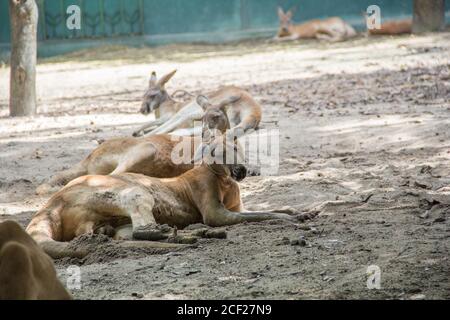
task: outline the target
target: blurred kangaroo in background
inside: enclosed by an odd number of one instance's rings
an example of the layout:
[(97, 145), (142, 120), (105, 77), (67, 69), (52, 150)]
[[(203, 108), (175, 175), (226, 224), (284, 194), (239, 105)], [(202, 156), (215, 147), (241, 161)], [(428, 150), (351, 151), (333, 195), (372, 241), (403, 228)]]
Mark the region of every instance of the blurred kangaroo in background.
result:
[(390, 35), (411, 34), (412, 32), (412, 19), (407, 19), (403, 20), (399, 20), (387, 21), (381, 24), (380, 29), (368, 29), (367, 31), (369, 35)]
[(333, 17), (325, 19), (317, 19), (308, 21), (301, 24), (295, 25), (292, 21), (294, 10), (289, 10), (285, 13), (281, 7), (278, 7), (278, 14), (280, 23), (278, 32), (275, 39), (280, 41), (313, 38), (331, 41), (342, 41), (356, 36), (357, 34), (352, 26), (339, 17)]
[(382, 23), (381, 13), (381, 9), (377, 6), (369, 6), (367, 10), (362, 12), (362, 15), (365, 20), (365, 24), (367, 28), (367, 35), (391, 35), (408, 34), (412, 33), (412, 26), (413, 22), (412, 19), (395, 20), (387, 21)]
[(0, 222), (0, 300), (66, 300), (71, 299), (71, 295), (66, 290), (58, 279), (52, 260), (23, 229), (19, 224), (13, 221)]

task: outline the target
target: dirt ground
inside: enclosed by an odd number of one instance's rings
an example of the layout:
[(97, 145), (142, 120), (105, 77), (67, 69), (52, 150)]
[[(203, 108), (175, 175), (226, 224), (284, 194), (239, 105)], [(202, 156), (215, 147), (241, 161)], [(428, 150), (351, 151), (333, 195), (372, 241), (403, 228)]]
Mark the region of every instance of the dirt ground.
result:
[[(278, 174), (273, 176), (249, 177), (241, 183), (246, 209), (274, 209), (288, 205), (302, 211), (316, 211), (319, 215), (307, 223), (295, 225), (281, 221), (237, 225), (226, 228), (228, 236), (226, 240), (210, 239), (200, 241), (196, 247), (175, 252), (116, 251), (113, 241), (99, 237), (80, 239), (98, 244), (98, 249), (83, 261), (61, 260), (55, 262), (62, 280), (67, 280), (67, 266), (73, 264), (81, 266), (81, 290), (71, 290), (78, 299), (228, 299), (232, 298), (333, 299), (450, 299), (450, 33), (409, 37), (362, 38), (342, 43), (301, 42), (278, 44), (257, 41), (218, 46), (186, 45), (134, 49), (118, 47), (103, 48), (40, 61), (38, 68), (39, 115), (34, 118), (11, 119), (7, 117), (9, 69), (0, 68), (0, 220), (15, 219), (25, 226), (31, 217), (49, 198), (35, 196), (34, 189), (56, 172), (69, 167), (81, 160), (103, 139), (128, 135), (141, 124), (152, 118), (138, 114), (140, 99), (152, 70), (162, 73), (177, 68), (179, 72), (168, 87), (169, 91), (184, 89), (196, 93), (216, 88), (221, 85), (234, 84), (247, 88), (264, 107), (263, 129), (276, 126), (280, 129), (280, 166)], [(368, 290), (366, 270), (372, 264), (381, 269), (381, 289)]]

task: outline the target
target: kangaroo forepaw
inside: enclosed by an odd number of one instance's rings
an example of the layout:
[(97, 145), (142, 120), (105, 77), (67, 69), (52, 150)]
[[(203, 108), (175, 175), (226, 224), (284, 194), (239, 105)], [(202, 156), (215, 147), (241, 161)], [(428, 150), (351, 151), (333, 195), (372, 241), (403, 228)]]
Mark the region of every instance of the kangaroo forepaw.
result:
[(301, 212), (293, 207), (287, 206), (277, 210), (278, 213), (287, 214), (288, 216), (288, 220), (301, 222), (305, 222), (306, 220), (310, 220), (314, 218), (317, 214), (317, 212), (309, 211), (311, 212)]
[(170, 233), (173, 229), (166, 225), (162, 225), (150, 224), (149, 225), (143, 226), (138, 227), (133, 230), (133, 238), (137, 240), (141, 240), (154, 241), (164, 240), (168, 238)]
[(227, 233), (225, 229), (221, 228), (199, 228), (188, 232), (193, 236), (201, 238), (214, 239), (226, 239), (227, 237)]
[(173, 236), (170, 236), (167, 241), (170, 243), (183, 244), (193, 244), (197, 242), (198, 238), (198, 237), (187, 235), (177, 235)]
[(144, 135), (144, 132), (142, 131), (135, 131), (137, 132), (133, 132), (132, 135), (134, 137), (140, 137)]

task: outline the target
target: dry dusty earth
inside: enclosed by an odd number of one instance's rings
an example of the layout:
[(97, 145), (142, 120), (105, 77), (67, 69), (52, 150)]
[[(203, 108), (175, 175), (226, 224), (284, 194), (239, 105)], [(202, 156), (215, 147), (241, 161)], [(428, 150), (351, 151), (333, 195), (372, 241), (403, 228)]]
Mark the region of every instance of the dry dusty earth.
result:
[[(35, 195), (33, 190), (55, 172), (73, 165), (87, 155), (102, 139), (129, 135), (137, 126), (150, 119), (138, 114), (139, 102), (151, 70), (163, 73), (177, 67), (178, 73), (168, 90), (185, 89), (197, 93), (226, 83), (246, 87), (264, 106), (263, 128), (278, 126), (280, 130), (280, 169), (276, 176), (249, 177), (242, 184), (244, 202), (249, 209), (277, 208), (288, 205), (302, 211), (315, 210), (319, 216), (305, 224), (293, 225), (283, 222), (245, 224), (229, 227), (227, 240), (201, 240), (196, 248), (167, 253), (154, 253), (142, 251), (116, 251), (111, 240), (100, 238), (76, 239), (96, 243), (99, 249), (82, 261), (67, 260), (55, 261), (62, 279), (67, 278), (67, 265), (81, 265), (81, 290), (71, 290), (76, 298), (87, 299), (218, 298), (273, 298), (292, 299), (315, 298), (450, 299), (450, 33), (417, 37), (361, 38), (350, 42), (330, 44), (313, 42), (282, 44), (270, 44), (260, 41), (221, 46), (198, 45), (132, 49), (114, 47), (81, 52), (40, 62), (38, 69), (39, 115), (34, 118), (11, 119), (7, 117), (8, 68), (0, 68), (0, 219), (14, 219), (25, 225), (47, 199)], [(381, 269), (381, 290), (370, 290), (366, 288), (367, 267), (375, 264)]]

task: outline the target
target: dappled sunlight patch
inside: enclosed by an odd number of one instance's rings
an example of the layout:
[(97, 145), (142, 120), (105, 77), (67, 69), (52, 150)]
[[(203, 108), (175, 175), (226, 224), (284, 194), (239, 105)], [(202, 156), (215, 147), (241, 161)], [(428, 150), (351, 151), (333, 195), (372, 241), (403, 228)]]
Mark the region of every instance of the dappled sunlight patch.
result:
[(6, 118), (0, 119), (0, 138), (5, 135), (24, 134), (28, 134), (32, 132), (41, 131), (59, 130), (59, 134), (65, 134), (67, 130), (80, 129), (86, 127), (102, 128), (106, 126), (125, 126), (138, 125), (152, 119), (153, 115), (148, 117), (144, 117), (138, 113), (122, 115), (118, 114), (100, 114), (86, 115), (49, 117), (41, 116), (30, 118)]
[(41, 203), (37, 204), (25, 204), (21, 202), (18, 202), (14, 203), (0, 203), (0, 221), (8, 219), (8, 216), (12, 216), (20, 214), (27, 211), (37, 210), (42, 205)]

